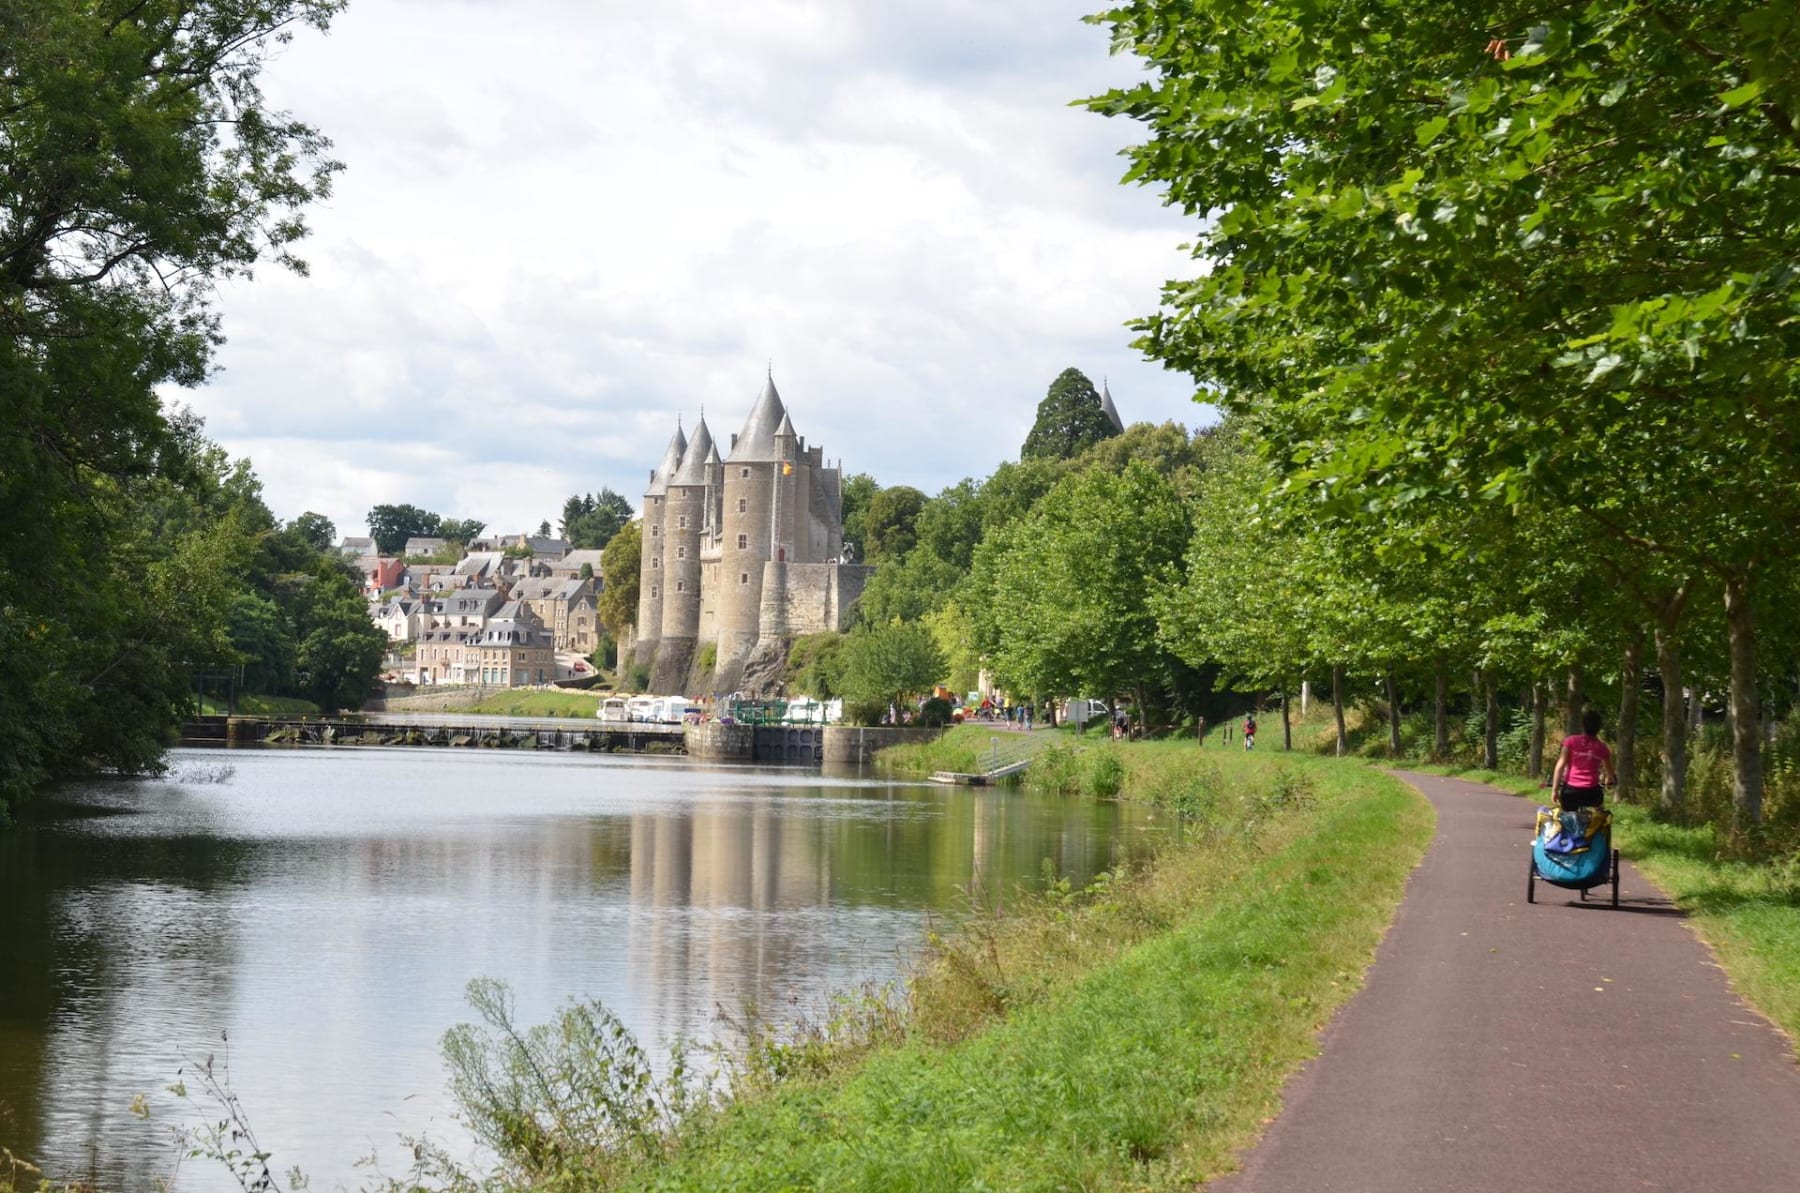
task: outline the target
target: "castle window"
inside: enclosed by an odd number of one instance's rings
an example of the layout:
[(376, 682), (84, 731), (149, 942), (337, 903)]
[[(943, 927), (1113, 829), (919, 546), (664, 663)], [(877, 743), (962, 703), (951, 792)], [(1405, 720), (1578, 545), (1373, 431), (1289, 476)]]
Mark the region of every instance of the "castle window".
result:
[(748, 548), (748, 538), (747, 534), (739, 534), (737, 537), (737, 549), (744, 550)]
[(686, 529), (688, 526), (688, 515), (678, 515), (678, 529)]
[(685, 581), (679, 580), (678, 579), (676, 587), (676, 592), (685, 592)]
[(748, 467), (742, 467), (740, 471), (740, 477), (743, 479), (748, 479), (751, 474), (751, 469)]
[(652, 556), (652, 569), (660, 569), (660, 556)]
[(749, 574), (746, 572), (740, 572), (740, 586), (747, 586), (749, 582)]
[(653, 525), (651, 528), (651, 533), (652, 537), (658, 537), (660, 534), (660, 527)]
[(686, 559), (686, 550), (685, 546), (678, 546), (677, 551), (677, 559)]
[(656, 585), (652, 585), (651, 594), (652, 599), (660, 599), (660, 587)]
[(740, 498), (737, 502), (737, 512), (742, 513), (747, 512), (747, 499)]

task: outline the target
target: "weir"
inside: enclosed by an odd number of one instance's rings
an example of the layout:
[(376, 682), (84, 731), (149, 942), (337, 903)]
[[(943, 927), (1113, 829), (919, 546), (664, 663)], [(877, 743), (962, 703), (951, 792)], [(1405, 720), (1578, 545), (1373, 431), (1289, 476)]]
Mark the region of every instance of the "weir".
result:
[(215, 717), (194, 718), (183, 725), (179, 744), (190, 746), (233, 747), (270, 746), (372, 747), (387, 746), (569, 750), (614, 753), (679, 753), (710, 761), (815, 764), (825, 759), (827, 739), (840, 731), (837, 727), (748, 725), (714, 721), (680, 725), (586, 721), (520, 721), (508, 724), (458, 724), (452, 715), (431, 723), (358, 717)]

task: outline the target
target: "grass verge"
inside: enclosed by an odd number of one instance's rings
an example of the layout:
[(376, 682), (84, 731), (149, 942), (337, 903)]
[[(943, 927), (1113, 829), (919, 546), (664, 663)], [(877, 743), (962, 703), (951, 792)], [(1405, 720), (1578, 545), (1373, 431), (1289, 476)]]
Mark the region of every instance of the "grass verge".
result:
[(1716, 827), (1687, 827), (1658, 822), (1643, 807), (1615, 807), (1617, 841), (1620, 851), (1688, 911), (1691, 923), (1715, 949), (1737, 989), (1796, 1041), (1800, 1041), (1800, 856), (1775, 865), (1729, 859)]
[(468, 706), (465, 711), (489, 715), (505, 715), (529, 717), (595, 717), (601, 696), (612, 694), (593, 691), (561, 690), (513, 689), (496, 693)]
[[(830, 1048), (812, 1072), (793, 1043), (778, 1051), (788, 1074), (700, 1125), (674, 1154), (624, 1186), (658, 1189), (1178, 1188), (1225, 1170), (1275, 1109), (1284, 1077), (1316, 1048), (1316, 1033), (1355, 988), (1431, 835), (1432, 817), (1424, 800), (1385, 775), (1313, 759), (1201, 755), (1186, 745), (1180, 763), (1199, 779), (1182, 783), (1202, 817), (1187, 843), (1169, 849), (1146, 873), (1112, 882), (1087, 901), (1056, 890), (1019, 922), (945, 943), (916, 984), (905, 1022), (846, 1069), (832, 1066)], [(1132, 790), (1178, 770), (1173, 744), (1123, 747)]]
[[(315, 703), (304, 699), (253, 694), (240, 694), (229, 704), (231, 714), (242, 716), (266, 716), (308, 714), (316, 714), (320, 710)], [(200, 698), (199, 716), (227, 716), (227, 702), (207, 696)]]

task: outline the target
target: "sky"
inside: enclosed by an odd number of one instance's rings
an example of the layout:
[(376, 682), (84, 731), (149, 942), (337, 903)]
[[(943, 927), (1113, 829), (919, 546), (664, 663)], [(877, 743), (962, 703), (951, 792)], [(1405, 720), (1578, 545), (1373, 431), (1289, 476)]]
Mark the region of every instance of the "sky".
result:
[(1182, 247), (1196, 227), (1147, 188), (1120, 186), (1121, 149), (1143, 131), (1068, 105), (1139, 76), (1134, 59), (1109, 56), (1107, 30), (1080, 22), (1092, 0), (355, 0), (324, 37), (308, 30), (277, 52), (263, 79), (269, 100), (322, 129), (345, 165), (329, 198), (310, 207), (304, 279), (269, 265), (219, 291), (227, 339), (208, 385), (170, 395), (205, 417), (212, 438), (252, 462), (277, 517), (323, 512), (342, 534), (362, 534), (372, 505), (403, 502), (509, 533), (557, 523), (566, 497), (610, 487), (637, 503), (679, 419), (690, 431), (702, 411), (721, 442), (740, 428), (770, 368), (800, 436), (851, 471), (932, 492), (1015, 458), (1050, 382), (1070, 365), (1108, 385), (1124, 421), (1213, 422), (1188, 379), (1141, 358), (1124, 323), (1155, 310), (1162, 282), (1198, 272)]

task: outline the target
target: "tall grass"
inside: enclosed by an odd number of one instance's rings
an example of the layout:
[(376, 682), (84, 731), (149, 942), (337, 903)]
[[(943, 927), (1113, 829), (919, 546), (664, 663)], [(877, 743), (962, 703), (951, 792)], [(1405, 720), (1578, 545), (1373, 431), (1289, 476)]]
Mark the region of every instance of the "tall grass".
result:
[[(1076, 781), (1163, 806), (1181, 830), (1148, 866), (1106, 874), (1082, 891), (1048, 871), (1044, 892), (971, 892), (974, 913), (955, 931), (935, 935), (905, 988), (840, 996), (822, 1021), (776, 1030), (746, 1026), (746, 1046), (730, 1060), (724, 1098), (685, 1101), (682, 1121), (622, 1132), (631, 1146), (606, 1146), (606, 1127), (582, 1135), (606, 1153), (600, 1163), (560, 1136), (552, 1155), (583, 1154), (579, 1170), (505, 1152), (509, 1187), (688, 1189), (1177, 1189), (1222, 1171), (1273, 1110), (1285, 1075), (1314, 1049), (1317, 1030), (1354, 989), (1431, 833), (1429, 807), (1387, 776), (1319, 760), (1236, 755), (1167, 742), (1069, 752)], [(619, 1070), (627, 1106), (682, 1099), (645, 1070)], [(497, 1116), (465, 1102), (465, 1119), (499, 1125), (554, 1121), (509, 1095)], [(460, 1092), (526, 1088), (485, 1074)], [(461, 1054), (473, 1055), (468, 1034), (456, 1037)], [(500, 1039), (492, 1058), (518, 1052)], [(508, 1148), (506, 1129), (490, 1140)]]

